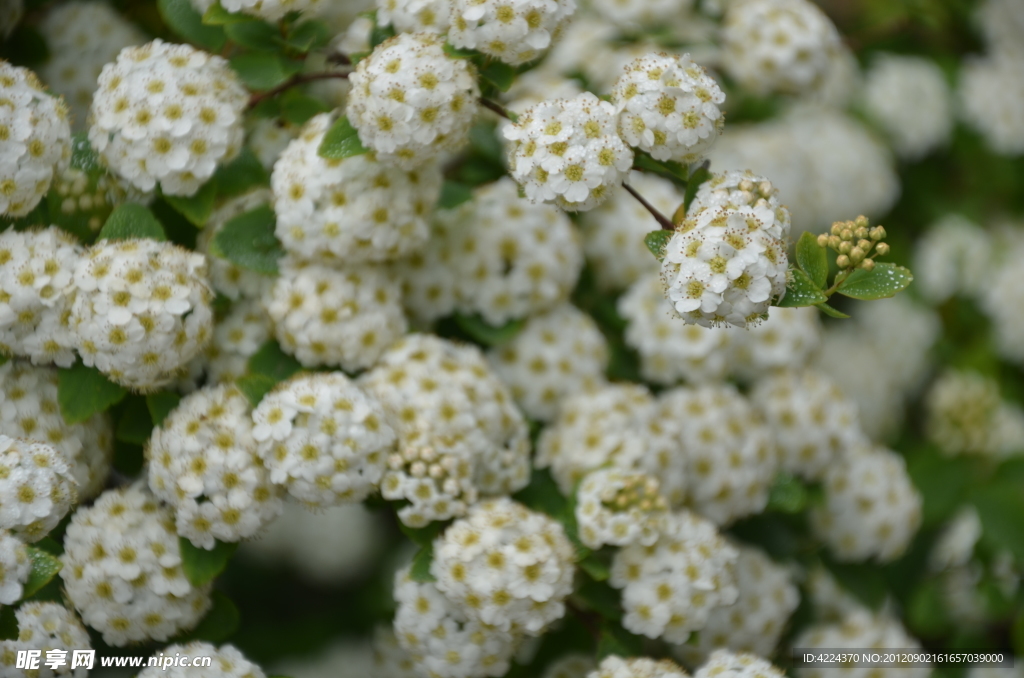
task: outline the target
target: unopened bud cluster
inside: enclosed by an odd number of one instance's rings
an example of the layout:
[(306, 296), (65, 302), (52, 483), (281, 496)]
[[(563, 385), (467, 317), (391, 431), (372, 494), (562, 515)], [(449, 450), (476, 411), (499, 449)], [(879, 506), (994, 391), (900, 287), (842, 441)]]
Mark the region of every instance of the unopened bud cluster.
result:
[(886, 231), (881, 225), (870, 227), (868, 218), (862, 215), (853, 220), (844, 222), (835, 222), (832, 226), (830, 233), (818, 235), (818, 246), (830, 248), (838, 253), (837, 265), (840, 269), (861, 268), (867, 271), (872, 271), (875, 265), (874, 257), (887, 255), (890, 249), (888, 244), (884, 242)]

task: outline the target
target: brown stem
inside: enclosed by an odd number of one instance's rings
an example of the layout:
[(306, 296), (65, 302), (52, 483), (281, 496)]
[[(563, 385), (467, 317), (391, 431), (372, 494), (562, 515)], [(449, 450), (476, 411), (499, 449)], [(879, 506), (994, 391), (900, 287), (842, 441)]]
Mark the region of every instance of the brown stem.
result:
[(675, 225), (666, 216), (661, 213), (633, 188), (628, 183), (623, 183), (623, 187), (653, 216), (660, 225), (661, 229), (675, 231)]
[(516, 123), (517, 116), (513, 113), (512, 113), (496, 102), (480, 96), (480, 104), (502, 117)]
[(278, 86), (264, 92), (256, 93), (252, 95), (248, 103), (248, 108), (252, 108), (265, 100), (273, 97), (293, 87), (310, 82), (329, 79), (348, 79), (350, 72), (322, 72), (320, 73), (298, 74)]

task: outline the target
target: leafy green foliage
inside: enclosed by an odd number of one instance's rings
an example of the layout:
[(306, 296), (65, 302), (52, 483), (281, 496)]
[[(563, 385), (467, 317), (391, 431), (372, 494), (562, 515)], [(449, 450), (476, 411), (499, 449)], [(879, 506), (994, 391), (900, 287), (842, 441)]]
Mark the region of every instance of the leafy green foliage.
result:
[(826, 302), (828, 298), (802, 270), (791, 267), (789, 271), (790, 277), (785, 296), (775, 305), (781, 307), (797, 307), (812, 306)]
[(282, 84), (301, 69), (301, 64), (292, 61), (278, 54), (265, 52), (247, 52), (235, 56), (230, 59), (230, 64), (247, 87), (254, 90), (269, 90)]
[(645, 244), (651, 253), (660, 261), (664, 258), (664, 254), (665, 248), (673, 235), (675, 231), (670, 231), (663, 229), (648, 232), (644, 240)]
[(279, 383), (270, 377), (263, 374), (251, 374), (240, 377), (236, 382), (236, 386), (240, 389), (250, 402), (252, 407), (256, 407), (267, 393), (268, 393)]
[(1018, 564), (1024, 563), (1024, 484), (1004, 481), (996, 481), (983, 488), (977, 489), (970, 494), (970, 501), (977, 511), (983, 528), (983, 539), (996, 549), (1008, 549), (1013, 555)]
[(240, 195), (257, 186), (264, 186), (269, 184), (269, 175), (251, 149), (247, 145), (233, 161), (218, 168), (211, 183), (215, 182), (218, 195), (222, 197), (232, 197)]
[(59, 369), (58, 384), (58, 402), (62, 416), (68, 424), (83, 422), (95, 414), (106, 410), (123, 399), (128, 394), (124, 388), (112, 382), (94, 367), (88, 367), (77, 361), (72, 367)]
[(850, 316), (836, 309), (827, 303), (823, 302), (814, 306), (830, 317), (840, 319), (850, 318)]
[(516, 75), (517, 71), (514, 67), (495, 59), (487, 59), (479, 68), (480, 76), (501, 92), (507, 92), (513, 83)]
[(325, 22), (318, 20), (307, 20), (294, 24), (289, 30), (284, 41), (287, 46), (301, 53), (305, 53), (326, 47), (333, 35), (330, 27)]
[(785, 513), (798, 513), (807, 507), (808, 501), (808, 494), (804, 486), (799, 479), (787, 472), (778, 472), (771, 488), (767, 507), (767, 511), (777, 511)]
[(513, 320), (500, 327), (493, 327), (477, 315), (457, 314), (454, 317), (457, 326), (474, 340), (486, 346), (498, 346), (510, 341), (521, 331), (525, 324), (523, 320)]
[(223, 47), (227, 39), (223, 29), (219, 26), (203, 24), (203, 18), (194, 8), (189, 0), (157, 0), (157, 4), (161, 16), (166, 23), (176, 34), (184, 39), (212, 52), (219, 52)]
[(237, 548), (238, 543), (226, 543), (218, 540), (212, 550), (208, 550), (194, 546), (186, 537), (179, 537), (179, 545), (182, 561), (182, 568), (186, 577), (193, 586), (200, 587), (211, 581), (224, 571), (231, 557)]
[(167, 237), (162, 225), (148, 208), (134, 203), (123, 203), (114, 209), (99, 233), (98, 239), (123, 240), (138, 238), (149, 238), (160, 241), (166, 241)]
[(817, 287), (822, 288), (826, 287), (829, 267), (825, 248), (819, 245), (815, 236), (809, 232), (804, 232), (796, 243), (796, 258), (799, 268), (804, 271)]
[(225, 10), (219, 1), (213, 3), (202, 16), (202, 23), (209, 25), (223, 25), (241, 22), (250, 21), (251, 17), (245, 13), (239, 12), (232, 13)]
[(840, 285), (837, 291), (845, 296), (862, 300), (873, 300), (891, 297), (908, 286), (914, 279), (909, 269), (888, 262), (876, 263), (872, 270), (857, 269), (846, 278)]
[(61, 569), (63, 565), (59, 558), (42, 549), (31, 546), (27, 546), (28, 555), (32, 566), (29, 577), (24, 586), (22, 598), (26, 600), (39, 591), (55, 577)]
[(185, 197), (164, 195), (164, 199), (191, 223), (198, 227), (204, 226), (212, 213), (217, 195), (218, 187), (216, 180), (209, 180), (193, 196)]
[[(231, 41), (243, 47), (253, 50), (264, 52), (279, 52), (281, 40), (279, 31), (276, 27), (264, 21), (249, 17), (244, 21), (233, 22), (224, 26), (224, 32)], [(231, 63), (234, 67), (234, 59)]]
[(124, 405), (118, 418), (115, 433), (116, 440), (137, 445), (144, 445), (150, 437), (153, 427), (152, 417), (147, 406), (146, 398), (132, 394), (123, 401)]
[(694, 200), (701, 185), (711, 178), (710, 163), (707, 161), (695, 170), (689, 178), (686, 186), (686, 190), (684, 198), (684, 204), (685, 214), (689, 215), (690, 207)]
[(617, 655), (623, 657), (631, 657), (643, 655), (643, 643), (642, 638), (625, 630), (620, 624), (609, 621), (604, 621), (601, 626), (597, 649), (597, 658), (600, 660), (610, 655)]
[(672, 181), (681, 186), (687, 185), (689, 174), (687, 168), (673, 161), (660, 161), (653, 158), (645, 152), (641, 151), (637, 151), (634, 157), (633, 167), (637, 169), (659, 175)]
[(318, 99), (303, 94), (295, 89), (290, 89), (277, 98), (281, 118), (290, 124), (299, 126), (305, 123), (311, 118), (318, 114), (327, 112), (331, 109)]
[(410, 576), (414, 581), (421, 582), (431, 582), (437, 580), (430, 571), (433, 559), (433, 543), (429, 543), (422, 545), (413, 558)]
[(221, 643), (232, 637), (239, 628), (241, 617), (239, 610), (232, 600), (220, 591), (214, 590), (211, 597), (213, 605), (210, 610), (200, 623), (190, 632), (174, 641), (178, 643), (185, 643), (193, 641), (205, 641), (211, 643)]
[(438, 207), (444, 209), (451, 209), (472, 199), (473, 195), (472, 189), (468, 186), (460, 182), (452, 181), (445, 181), (442, 187), (442, 191), (438, 203)]
[(345, 116), (340, 116), (326, 133), (317, 152), (321, 157), (338, 160), (366, 153), (368, 151), (359, 140), (358, 133)]
[(269, 340), (261, 346), (259, 350), (251, 356), (248, 362), (248, 371), (253, 374), (262, 375), (270, 378), (276, 383), (287, 379), (302, 370), (302, 365), (293, 357), (283, 352), (277, 342), (273, 340)]
[(173, 409), (179, 404), (181, 397), (176, 393), (169, 391), (161, 391), (146, 395), (146, 405), (154, 426), (160, 426)]
[(275, 235), (276, 217), (272, 209), (265, 205), (230, 219), (214, 237), (211, 252), (241, 267), (261, 273), (272, 275), (278, 273), (277, 262), (284, 255), (284, 251)]

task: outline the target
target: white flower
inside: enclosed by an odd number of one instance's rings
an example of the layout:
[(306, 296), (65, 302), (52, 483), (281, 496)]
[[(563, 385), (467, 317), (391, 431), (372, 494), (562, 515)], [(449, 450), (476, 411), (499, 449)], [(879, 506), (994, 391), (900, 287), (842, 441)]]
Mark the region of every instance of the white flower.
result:
[(215, 324), (213, 338), (205, 353), (199, 360), (203, 361), (209, 381), (213, 383), (225, 383), (234, 381), (248, 372), (248, 360), (271, 338), (271, 324), (268, 316), (257, 300), (244, 299), (235, 303), (226, 316)]
[[(319, 17), (329, 17), (332, 13), (333, 0), (220, 0), (220, 6), (229, 13), (240, 13), (260, 18), (268, 22), (275, 23), (291, 12), (301, 12), (304, 18)], [(191, 0), (192, 4), (200, 14), (205, 13), (216, 0)], [(357, 5), (361, 3), (352, 3)]]
[(187, 644), (167, 646), (150, 659), (156, 661), (166, 657), (191, 659), (190, 664), (197, 664), (198, 658), (212, 658), (211, 667), (178, 665), (167, 667), (158, 662), (140, 671), (137, 678), (266, 678), (264, 671), (256, 664), (248, 659), (233, 645), (227, 644), (217, 647), (204, 641), (194, 641)]
[(1015, 0), (984, 0), (975, 11), (975, 18), (980, 25), (989, 51), (997, 53), (1010, 52), (1020, 52), (1024, 38), (1024, 16)]
[(586, 678), (596, 667), (595, 661), (591, 655), (578, 652), (571, 652), (552, 662), (545, 669), (540, 678)]
[(77, 499), (76, 482), (71, 474), (69, 461), (63, 453), (46, 443), (12, 438), (0, 433), (0, 529), (10, 530), (25, 541), (35, 542), (47, 535), (69, 511)]
[(979, 298), (986, 292), (992, 272), (997, 246), (989, 232), (959, 214), (947, 214), (932, 224), (915, 242), (913, 273), (915, 277), (915, 287), (930, 303), (939, 304), (958, 294)]
[(89, 141), (108, 167), (138, 189), (149, 191), (158, 184), (165, 195), (192, 196), (212, 176), (218, 165), (234, 158), (241, 148), (244, 135), (242, 119), (249, 95), (225, 59), (187, 46), (166, 43), (158, 39), (139, 47), (127, 47), (118, 54), (117, 61), (103, 67), (90, 115)]
[(1024, 438), (1024, 412), (1019, 405), (1005, 401), (1001, 396), (998, 381), (979, 373), (965, 370), (947, 370), (933, 383), (925, 397), (926, 418), (926, 435), (940, 450), (949, 455), (966, 454), (980, 455), (998, 458), (1019, 452), (1021, 442)]
[(451, 7), (451, 0), (376, 0), (377, 10), (376, 20), (382, 25), (390, 25), (398, 32), (414, 33), (419, 32), (431, 32), (441, 34), (448, 32)]
[(694, 674), (694, 678), (711, 678), (715, 677), (730, 678), (783, 678), (784, 674), (782, 670), (776, 667), (766, 660), (754, 654), (743, 652), (738, 653), (724, 649), (719, 649), (712, 653), (705, 664)]
[(609, 655), (603, 659), (598, 667), (586, 674), (586, 678), (688, 678), (687, 672), (669, 659), (657, 660), (646, 658), (634, 658), (624, 659), (616, 655)]
[[(74, 613), (58, 603), (48, 602), (30, 602), (19, 607), (15, 613), (18, 627), (18, 636), (16, 640), (0, 641), (0, 676), (31, 676), (35, 678), (51, 678), (67, 676), (73, 678), (86, 678), (89, 670), (80, 666), (72, 671), (70, 659), (73, 650), (88, 650), (92, 648), (88, 633)], [(18, 652), (36, 650), (42, 652), (39, 670), (27, 672), (16, 667), (16, 659)], [(49, 651), (63, 651), (68, 661), (53, 668), (45, 664)], [(8, 665), (9, 658), (14, 660)]]
[(503, 136), (510, 141), (509, 160), (509, 173), (523, 188), (528, 199), (534, 202), (550, 202), (570, 211), (586, 211), (595, 207), (609, 197), (612, 189), (621, 184), (632, 165), (633, 153), (618, 135), (616, 111), (612, 104), (600, 100), (592, 93), (586, 92), (571, 99), (553, 99), (538, 104), (519, 117), (517, 122), (504, 127)]
[(781, 370), (796, 369), (806, 365), (821, 341), (821, 324), (818, 309), (803, 307), (799, 308), (773, 308), (765, 321), (744, 331), (735, 331), (731, 333), (730, 371), (746, 380), (754, 380)]
[[(846, 649), (867, 649), (904, 648), (912, 652), (922, 647), (919, 641), (909, 635), (897, 618), (885, 613), (875, 614), (867, 610), (860, 610), (849, 613), (838, 624), (816, 624), (803, 631), (793, 642), (794, 647), (805, 648), (809, 651), (827, 648), (834, 651)], [(882, 667), (849, 666), (835, 665), (827, 667), (806, 667), (797, 669), (796, 673), (799, 678), (900, 678), (924, 678), (932, 673), (930, 666), (911, 666), (898, 663), (892, 666)]]
[(19, 217), (27, 215), (45, 196), (55, 176), (66, 168), (71, 156), (71, 136), (67, 107), (62, 100), (48, 94), (33, 72), (0, 59), (0, 216)]
[(640, 473), (614, 468), (604, 468), (591, 472), (582, 480), (577, 492), (575, 513), (581, 541), (590, 548), (597, 549), (604, 545), (626, 546), (635, 543), (650, 546), (657, 540), (666, 516), (667, 503), (659, 492), (659, 483), (655, 477)]
[(695, 18), (691, 11), (694, 4), (693, 0), (592, 0), (590, 6), (605, 19), (609, 25), (633, 28), (638, 26), (657, 27), (667, 20), (679, 17), (691, 20)]
[(973, 559), (975, 547), (983, 533), (983, 527), (976, 509), (969, 505), (960, 509), (954, 516), (943, 528), (938, 538), (933, 545), (929, 555), (929, 566), (934, 571), (949, 570), (966, 565)]
[(724, 116), (718, 106), (725, 101), (725, 96), (713, 78), (700, 66), (693, 62), (688, 54), (680, 56), (652, 53), (634, 60), (626, 66), (612, 89), (611, 99), (619, 115), (618, 125), (619, 132), (630, 145), (650, 153), (655, 159), (676, 161), (688, 165), (699, 161), (721, 133), (724, 126)]
[(32, 570), (32, 564), (25, 544), (6, 530), (0, 530), (0, 605), (14, 605), (23, 595), (23, 585), (27, 582)]
[(378, 45), (370, 56), (361, 60), (349, 78), (352, 86), (345, 111), (364, 145), (374, 151), (382, 162), (395, 164), (407, 169), (417, 168), (445, 151), (457, 150), (466, 142), (471, 122), (478, 108), (479, 89), (470, 66), (466, 60), (449, 57), (444, 52), (441, 38), (431, 33), (402, 33)]
[(966, 60), (960, 71), (958, 93), (961, 119), (981, 134), (993, 151), (1002, 155), (1016, 156), (1024, 154), (1024, 51), (996, 54), (981, 58), (977, 57)]
[(454, 47), (475, 49), (508, 64), (517, 65), (537, 59), (560, 33), (564, 25), (577, 9), (574, 0), (450, 0), (451, 13), (448, 37)]

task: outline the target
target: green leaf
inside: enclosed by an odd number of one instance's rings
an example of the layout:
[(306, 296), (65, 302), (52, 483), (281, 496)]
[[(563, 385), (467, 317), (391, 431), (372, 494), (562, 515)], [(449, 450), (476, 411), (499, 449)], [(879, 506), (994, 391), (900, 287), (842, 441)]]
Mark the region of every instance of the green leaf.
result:
[(211, 597), (213, 604), (210, 610), (199, 624), (190, 632), (177, 641), (179, 643), (199, 640), (211, 643), (220, 643), (231, 637), (238, 629), (240, 622), (240, 614), (237, 607), (230, 598), (220, 591), (214, 590)]
[(664, 258), (664, 251), (669, 241), (675, 232), (663, 229), (648, 232), (644, 239), (645, 244), (651, 253), (660, 261)]
[(970, 501), (977, 510), (982, 526), (984, 539), (992, 546), (999, 549), (1008, 549), (1014, 556), (1018, 563), (1024, 563), (1024, 488), (1018, 483), (997, 482), (971, 492)]
[(475, 341), (489, 347), (501, 345), (513, 339), (522, 329), (525, 324), (523, 320), (513, 320), (500, 327), (494, 327), (486, 323), (483, 319), (476, 315), (455, 314), (454, 318), (458, 327)]
[(324, 47), (328, 44), (333, 34), (330, 27), (324, 22), (319, 20), (308, 20), (297, 24), (290, 30), (285, 40), (286, 44), (298, 51), (304, 53)]
[(363, 154), (369, 151), (361, 143), (356, 130), (345, 116), (340, 116), (326, 133), (318, 149), (318, 154), (322, 157), (329, 159), (342, 159)]
[(193, 586), (200, 587), (210, 582), (224, 570), (237, 547), (238, 543), (227, 543), (217, 540), (213, 549), (208, 550), (194, 546), (191, 541), (184, 537), (179, 537), (179, 545), (182, 562), (182, 569), (186, 577)]
[(433, 543), (435, 539), (443, 533), (449, 522), (442, 522), (434, 521), (421, 528), (413, 528), (399, 521), (398, 525), (401, 532), (411, 540), (416, 545), (422, 547), (427, 546)]
[(269, 340), (261, 346), (259, 350), (249, 358), (247, 366), (249, 373), (263, 375), (273, 379), (276, 383), (287, 379), (302, 370), (302, 366), (294, 357), (283, 352), (277, 342), (273, 340)]
[(256, 407), (267, 393), (271, 391), (279, 382), (263, 374), (251, 374), (243, 376), (236, 380), (236, 385), (249, 400), (253, 408)]
[(215, 180), (209, 180), (194, 195), (189, 197), (164, 195), (164, 200), (194, 225), (201, 228), (206, 224), (213, 210), (218, 190), (218, 187)]
[(474, 50), (461, 48), (457, 48), (446, 42), (443, 46), (443, 50), (447, 56), (452, 58), (467, 59), (473, 58), (478, 56), (481, 54)]
[(880, 609), (888, 594), (886, 582), (882, 572), (877, 566), (858, 563), (840, 563), (827, 559), (823, 562), (842, 587), (846, 589), (867, 606), (874, 610)]
[(131, 395), (128, 400), (120, 415), (115, 432), (115, 439), (137, 445), (144, 445), (150, 437), (153, 427), (152, 418), (147, 406), (146, 399), (139, 396)]
[(872, 270), (857, 269), (846, 278), (840, 285), (837, 291), (845, 296), (862, 300), (871, 300), (891, 297), (908, 286), (913, 281), (913, 276), (909, 269), (887, 262), (875, 264)]
[(281, 116), (286, 122), (298, 126), (302, 125), (315, 115), (330, 111), (329, 107), (320, 100), (302, 93), (296, 89), (290, 89), (280, 96), (278, 101), (281, 111)]
[(590, 554), (579, 561), (579, 567), (592, 579), (599, 582), (606, 581), (610, 575), (610, 565), (596, 552)]
[(371, 50), (391, 37), (395, 36), (395, 31), (393, 27), (389, 25), (385, 26), (381, 26), (375, 22), (375, 24), (370, 35), (370, 44)]
[(827, 301), (827, 297), (802, 270), (791, 266), (789, 270), (790, 278), (785, 295), (776, 305), (780, 307), (798, 307), (813, 306)]
[[(224, 26), (224, 32), (228, 38), (239, 45), (250, 49), (265, 52), (277, 52), (281, 43), (280, 33), (276, 27), (266, 22), (250, 17), (245, 21), (235, 22)], [(234, 58), (231, 63), (234, 65)]]
[(161, 224), (149, 209), (141, 205), (133, 203), (123, 203), (113, 210), (98, 235), (98, 240), (108, 239), (113, 240), (124, 240), (136, 238), (149, 238), (160, 241), (166, 241), (167, 237)]
[(62, 563), (59, 558), (41, 549), (30, 546), (26, 546), (32, 567), (27, 581), (24, 585), (22, 599), (27, 599), (36, 593), (52, 580), (62, 568)]
[(71, 368), (59, 369), (58, 382), (58, 401), (62, 416), (68, 425), (85, 421), (98, 412), (102, 412), (123, 399), (127, 394), (127, 390), (111, 381), (94, 367), (88, 367), (77, 361)]
[(494, 59), (488, 59), (479, 69), (480, 76), (503, 92), (507, 92), (513, 83), (517, 73), (517, 69), (501, 61)]
[(160, 391), (146, 396), (146, 405), (154, 426), (161, 426), (163, 422), (170, 413), (180, 402), (181, 398), (179, 394), (169, 391)]
[(431, 574), (430, 570), (433, 558), (433, 546), (432, 542), (428, 542), (419, 549), (413, 558), (410, 576), (413, 581), (422, 582), (429, 582), (436, 581), (436, 578)]
[(711, 178), (712, 174), (710, 170), (710, 161), (705, 161), (702, 165), (691, 174), (688, 179), (684, 199), (684, 214), (688, 214), (691, 206), (701, 185)]
[(219, 167), (210, 183), (216, 183), (219, 195), (223, 197), (231, 197), (243, 194), (255, 186), (266, 186), (269, 182), (269, 175), (250, 148), (246, 145), (237, 157), (230, 163)]
[(621, 595), (619, 591), (611, 587), (607, 583), (590, 580), (584, 580), (573, 594), (573, 602), (588, 610), (592, 610), (608, 620), (619, 621), (622, 616)]
[(208, 25), (223, 25), (247, 21), (251, 21), (252, 17), (241, 12), (232, 13), (223, 8), (219, 2), (214, 2), (206, 11), (202, 17), (202, 23)]
[(460, 182), (447, 180), (443, 183), (441, 194), (437, 206), (444, 209), (451, 209), (472, 199), (473, 195), (472, 189), (468, 186)]
[(214, 235), (214, 242), (220, 255), (241, 267), (266, 274), (273, 275), (278, 272), (277, 262), (284, 255), (284, 251), (275, 235), (276, 216), (269, 206), (264, 205), (230, 220)]
[(800, 481), (790, 473), (784, 471), (778, 473), (770, 490), (767, 510), (785, 513), (798, 513), (807, 506), (808, 496), (806, 489)]
[(4, 605), (0, 607), (0, 640), (17, 640), (19, 633), (18, 625), (15, 613), (15, 606)]
[(673, 161), (662, 161), (656, 160), (646, 153), (638, 151), (634, 157), (633, 167), (642, 170), (660, 175), (677, 183), (687, 184), (689, 176), (687, 168)]
[(618, 624), (605, 621), (602, 625), (597, 648), (597, 657), (599, 661), (610, 655), (616, 655), (625, 658), (637, 656), (643, 654), (643, 643), (642, 638), (627, 631)]
[(534, 469), (529, 484), (513, 496), (515, 500), (533, 510), (541, 512), (557, 519), (569, 512), (568, 501), (562, 494), (549, 472), (545, 469)]
[(279, 55), (265, 52), (249, 52), (234, 56), (230, 60), (231, 65), (248, 88), (255, 90), (264, 91), (279, 86), (290, 78), (296, 71), (293, 66)]
[(846, 319), (852, 317), (840, 311), (824, 302), (817, 304), (814, 306), (830, 317), (840, 319)]
[(212, 52), (220, 52), (226, 41), (224, 31), (220, 26), (204, 25), (202, 16), (194, 9), (190, 0), (158, 0), (157, 4), (159, 12), (165, 23), (179, 36)]
[(828, 262), (825, 249), (819, 245), (815, 236), (809, 232), (803, 232), (796, 245), (796, 258), (798, 266), (805, 272), (814, 284), (823, 289), (827, 283), (828, 269)]
[(92, 148), (87, 136), (87, 132), (77, 132), (72, 137), (72, 153), (70, 163), (71, 168), (86, 172), (104, 172), (106, 171), (98, 155)]

